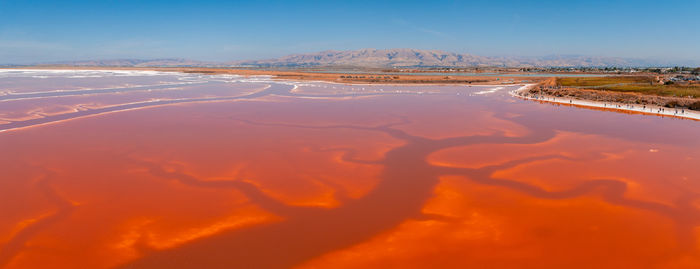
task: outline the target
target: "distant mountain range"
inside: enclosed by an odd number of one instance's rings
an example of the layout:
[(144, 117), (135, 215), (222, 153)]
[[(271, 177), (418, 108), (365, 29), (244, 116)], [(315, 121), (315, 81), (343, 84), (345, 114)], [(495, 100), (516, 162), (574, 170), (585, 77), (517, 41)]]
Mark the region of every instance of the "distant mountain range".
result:
[(101, 67), (105, 67), (109, 66), (114, 67), (154, 67), (171, 66), (175, 67), (180, 66), (197, 66), (201, 67), (210, 66), (222, 66), (221, 63), (199, 61), (177, 58), (166, 58), (162, 59), (123, 59), (101, 60), (71, 61), (55, 62), (43, 63), (39, 65), (57, 65), (80, 66), (88, 67), (92, 66)]
[(147, 67), (166, 66), (177, 67), (233, 67), (240, 66), (263, 67), (375, 67), (379, 68), (394, 67), (485, 67), (489, 66), (508, 67), (638, 67), (661, 66), (698, 66), (700, 63), (691, 61), (683, 62), (666, 62), (650, 60), (613, 57), (597, 57), (574, 55), (558, 55), (539, 57), (490, 57), (467, 54), (461, 54), (436, 50), (400, 49), (363, 49), (347, 51), (326, 51), (311, 53), (289, 55), (274, 59), (225, 62), (206, 62), (183, 59), (155, 59), (151, 60), (129, 59), (47, 63), (76, 66), (102, 66)]
[(241, 65), (264, 66), (304, 66), (308, 67), (319, 66), (347, 66), (370, 67), (467, 67), (490, 66), (517, 67), (618, 67), (643, 66), (695, 65), (699, 63), (677, 63), (638, 59), (631, 59), (615, 57), (597, 57), (574, 55), (557, 55), (541, 57), (489, 57), (467, 54), (461, 54), (436, 50), (400, 49), (362, 49), (350, 51), (327, 51), (303, 54), (294, 54), (274, 59), (251, 61), (241, 61), (235, 63)]

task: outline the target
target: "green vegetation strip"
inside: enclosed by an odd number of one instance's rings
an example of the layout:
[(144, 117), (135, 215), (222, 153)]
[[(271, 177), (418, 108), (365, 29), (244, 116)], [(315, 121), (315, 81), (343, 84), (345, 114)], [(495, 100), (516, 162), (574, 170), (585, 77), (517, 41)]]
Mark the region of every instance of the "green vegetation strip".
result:
[(603, 87), (598, 89), (602, 90), (606, 90), (622, 92), (635, 92), (644, 94), (664, 96), (669, 96), (684, 97), (691, 96), (695, 98), (700, 98), (700, 86), (684, 86), (662, 85), (620, 85), (622, 86)]
[(700, 85), (668, 85), (654, 84), (652, 77), (640, 77), (626, 76), (624, 77), (596, 77), (574, 78), (561, 78), (557, 80), (559, 85), (567, 87), (591, 87), (597, 90), (606, 90), (620, 92), (630, 92), (651, 95), (666, 96), (685, 97), (690, 96), (696, 98), (700, 98)]
[(631, 83), (641, 83), (650, 84), (652, 83), (652, 79), (648, 77), (568, 77), (558, 79), (558, 83), (562, 86), (580, 87), (593, 86), (601, 86), (614, 84)]

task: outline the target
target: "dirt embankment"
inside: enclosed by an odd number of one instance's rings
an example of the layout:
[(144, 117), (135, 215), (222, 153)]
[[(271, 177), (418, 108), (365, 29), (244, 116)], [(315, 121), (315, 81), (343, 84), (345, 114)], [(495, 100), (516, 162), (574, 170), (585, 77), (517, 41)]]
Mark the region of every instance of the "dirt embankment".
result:
[(336, 73), (323, 73), (307, 72), (300, 70), (269, 70), (193, 67), (84, 67), (62, 66), (42, 66), (40, 67), (29, 67), (27, 68), (54, 69), (104, 70), (142, 70), (172, 72), (197, 73), (206, 74), (226, 74), (248, 76), (254, 76), (267, 75), (281, 79), (315, 81), (322, 81), (352, 84), (471, 84), (490, 85), (513, 84), (539, 82), (545, 79), (544, 77), (519, 77), (475, 76), (460, 76), (447, 73), (444, 75), (392, 75), (372, 73), (369, 72), (365, 74), (357, 73), (350, 74), (339, 71)]
[(485, 76), (464, 76), (452, 75), (448, 73), (444, 75), (392, 75), (377, 73), (356, 73), (350, 74), (340, 71), (337, 73), (321, 73), (298, 71), (260, 70), (236, 69), (194, 68), (174, 68), (168, 70), (175, 71), (193, 73), (218, 74), (255, 75), (269, 75), (280, 79), (322, 81), (352, 84), (471, 84), (490, 85), (515, 84), (529, 82), (538, 82), (547, 79), (542, 77), (507, 77)]
[(700, 111), (700, 100), (695, 98), (648, 95), (637, 93), (631, 93), (589, 89), (575, 88), (557, 86), (555, 80), (547, 80), (537, 86), (530, 89), (526, 94), (535, 95), (545, 95), (563, 98), (567, 97), (585, 100), (626, 104), (654, 105), (671, 108), (686, 108)]

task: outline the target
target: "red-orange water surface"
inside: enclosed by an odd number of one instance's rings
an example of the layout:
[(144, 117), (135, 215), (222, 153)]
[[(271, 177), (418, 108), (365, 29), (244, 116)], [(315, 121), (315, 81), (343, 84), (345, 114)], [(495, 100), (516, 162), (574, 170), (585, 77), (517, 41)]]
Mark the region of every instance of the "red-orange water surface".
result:
[[(154, 91), (139, 90), (0, 101), (0, 130), (0, 208), (0, 268), (579, 268), (700, 268), (700, 124), (692, 121), (554, 106), (516, 99), (506, 94), (519, 84), (485, 94), (475, 94), (493, 87), (443, 86), (360, 86), (261, 80), (220, 82), (218, 77), (197, 77), (198, 84)], [(68, 108), (50, 114), (29, 113), (54, 103)], [(172, 75), (153, 75), (153, 81), (174, 81)], [(89, 83), (98, 85), (102, 77), (93, 77)]]

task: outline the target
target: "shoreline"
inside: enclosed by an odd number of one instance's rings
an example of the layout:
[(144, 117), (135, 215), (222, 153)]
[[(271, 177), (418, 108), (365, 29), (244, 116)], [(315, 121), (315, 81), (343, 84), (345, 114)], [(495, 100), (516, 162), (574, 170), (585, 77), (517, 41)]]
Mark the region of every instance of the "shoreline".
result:
[(700, 122), (700, 112), (688, 109), (679, 109), (663, 107), (655, 105), (633, 105), (620, 102), (604, 102), (582, 99), (557, 97), (545, 94), (532, 96), (524, 94), (525, 90), (542, 83), (551, 78), (545, 77), (528, 77), (527, 83), (522, 80), (505, 83), (498, 77), (487, 77), (487, 81), (475, 82), (485, 77), (467, 77), (475, 80), (447, 80), (443, 77), (407, 75), (402, 78), (384, 81), (348, 80), (342, 80), (338, 77), (344, 73), (307, 73), (300, 71), (245, 70), (241, 69), (188, 68), (167, 68), (111, 67), (34, 67), (23, 68), (0, 68), (0, 70), (62, 70), (85, 71), (123, 71), (166, 72), (191, 74), (193, 73), (207, 75), (237, 75), (245, 77), (268, 76), (268, 79), (276, 81), (318, 82), (349, 85), (381, 85), (394, 86), (398, 85), (409, 86), (448, 86), (452, 85), (475, 86), (501, 86), (526, 85), (508, 93), (512, 96), (518, 98), (546, 103), (565, 105), (616, 112), (620, 112), (695, 120)]
[[(505, 85), (539, 82), (546, 80), (549, 77), (543, 76), (521, 77), (495, 76), (460, 76), (447, 74), (443, 75), (381, 75), (369, 73), (356, 73), (350, 74), (341, 72), (325, 73), (319, 73), (290, 70), (291, 71), (267, 70), (233, 69), (229, 69), (197, 67), (79, 67), (57, 66), (32, 66), (30, 67), (22, 67), (0, 68), (0, 70), (76, 70), (93, 71), (106, 70), (125, 71), (149, 71), (164, 72), (193, 73), (207, 75), (225, 75), (260, 76), (262, 75), (271, 76), (275, 79), (291, 80), (332, 82), (346, 84), (367, 84), (374, 85), (378, 84), (397, 85)], [(348, 78), (344, 76), (352, 76), (356, 78)]]
[(537, 84), (530, 84), (510, 92), (510, 95), (517, 98), (545, 103), (564, 105), (600, 110), (622, 113), (667, 117), (700, 121), (700, 112), (687, 109), (680, 109), (670, 108), (653, 105), (633, 105), (616, 102), (604, 102), (572, 98), (565, 98), (548, 95), (528, 95), (522, 94)]

